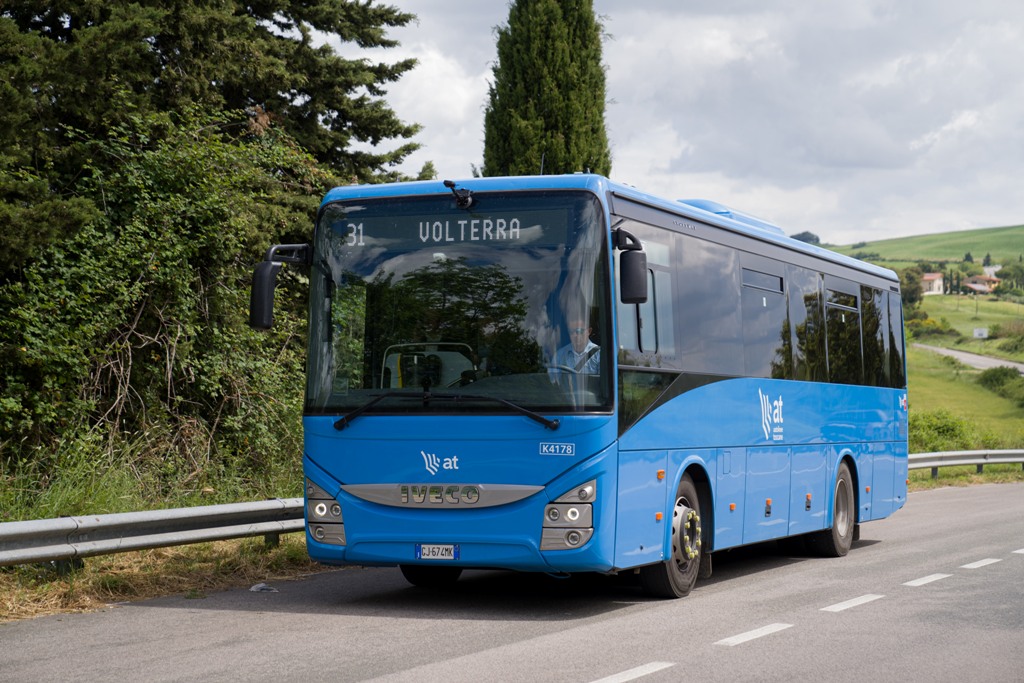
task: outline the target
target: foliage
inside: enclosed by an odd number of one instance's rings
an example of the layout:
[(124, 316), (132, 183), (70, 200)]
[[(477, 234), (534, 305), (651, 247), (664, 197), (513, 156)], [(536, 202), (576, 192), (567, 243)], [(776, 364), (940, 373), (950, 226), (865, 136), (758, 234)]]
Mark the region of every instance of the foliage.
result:
[(945, 336), (956, 338), (960, 337), (960, 333), (951, 327), (950, 323), (944, 318), (937, 321), (931, 318), (925, 313), (921, 316), (908, 317), (905, 323), (907, 332), (915, 339), (922, 339), (930, 337)]
[[(252, 267), (270, 242), (302, 239), (328, 176), (284, 134), (276, 130), (254, 131), (243, 114), (213, 116), (189, 109), (178, 116), (129, 116), (104, 139), (78, 133), (76, 141), (94, 163), (86, 167), (77, 191), (102, 209), (102, 214), (65, 239), (52, 243), (24, 272), (23, 280), (0, 286), (0, 401), (1, 477), (13, 477), (29, 499), (60, 488), (62, 479), (131, 475), (148, 499), (173, 491), (217, 490), (233, 477), (261, 490), (260, 480), (279, 462), (297, 463), (303, 344), (293, 333), (301, 327), (303, 295), (286, 281), (281, 289), (278, 332), (258, 335), (246, 326), (247, 292)], [(60, 504), (50, 514), (69, 514)]]
[(918, 305), (923, 300), (923, 274), (919, 267), (910, 267), (899, 272), (901, 284), (901, 296), (904, 307), (910, 309)]
[[(330, 46), (352, 43), (361, 48), (394, 46), (385, 29), (405, 25), (414, 17), (395, 8), (351, 0), (249, 2), (230, 0), (189, 2), (65, 0), (51, 3), (11, 0), (0, 5), (0, 157), (0, 248), (9, 256), (0, 267), (0, 281), (20, 280), (20, 267), (53, 240), (65, 238), (95, 218), (95, 206), (77, 189), (85, 170), (118, 161), (113, 157), (95, 157), (85, 139), (101, 139), (136, 117), (147, 118), (197, 107), (205, 111), (245, 111), (255, 129), (277, 127), (342, 177), (368, 181), (398, 177), (393, 167), (418, 146), (407, 141), (419, 128), (401, 122), (382, 99), (386, 86), (414, 67), (414, 60), (374, 64), (363, 58), (343, 58)], [(377, 152), (368, 149), (390, 140), (398, 141), (394, 150)], [(158, 139), (164, 133), (156, 126), (148, 134)]]
[(955, 415), (946, 408), (933, 411), (921, 412), (914, 410), (910, 411), (909, 438), (909, 449), (910, 453), (934, 452), (952, 450), (971, 450), (983, 447), (982, 439), (970, 422), (963, 418)]
[(604, 120), (605, 98), (605, 74), (602, 66), (601, 26), (594, 14), (592, 0), (516, 0), (510, 5), (508, 25), (497, 29), (497, 56), (485, 111), (483, 176), (545, 173), (554, 174), (590, 171), (605, 175), (610, 174), (611, 160)]
[(978, 383), (997, 394), (1014, 402), (1019, 406), (1024, 407), (1024, 379), (1018, 370), (1005, 366), (1001, 366), (984, 370), (978, 377)]

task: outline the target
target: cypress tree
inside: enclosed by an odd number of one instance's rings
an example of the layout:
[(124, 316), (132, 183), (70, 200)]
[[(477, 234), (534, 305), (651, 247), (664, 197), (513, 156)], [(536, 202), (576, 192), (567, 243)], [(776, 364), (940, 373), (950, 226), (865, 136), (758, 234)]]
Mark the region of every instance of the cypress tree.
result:
[(612, 166), (604, 120), (605, 78), (602, 64), (601, 25), (594, 14), (592, 0), (515, 0), (510, 6), (508, 25), (498, 28), (497, 57), (485, 113), (485, 139), (483, 175), (555, 174), (588, 171), (608, 175)]

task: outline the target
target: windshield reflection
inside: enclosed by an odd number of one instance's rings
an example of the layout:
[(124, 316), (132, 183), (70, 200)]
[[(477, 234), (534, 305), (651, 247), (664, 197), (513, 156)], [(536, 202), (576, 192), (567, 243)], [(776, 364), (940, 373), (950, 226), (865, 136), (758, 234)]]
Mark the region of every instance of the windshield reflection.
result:
[[(451, 197), (409, 198), (332, 204), (323, 210), (317, 231), (311, 287), (310, 354), (307, 413), (351, 412), (375, 400), (372, 412), (509, 412), (500, 399), (531, 410), (610, 410), (610, 354), (599, 354), (600, 338), (609, 338), (606, 243), (599, 203), (589, 194), (574, 192), (476, 194), (472, 212), (457, 209)], [(464, 394), (460, 401), (402, 401), (401, 392)], [(588, 358), (564, 352), (574, 343), (590, 352)]]

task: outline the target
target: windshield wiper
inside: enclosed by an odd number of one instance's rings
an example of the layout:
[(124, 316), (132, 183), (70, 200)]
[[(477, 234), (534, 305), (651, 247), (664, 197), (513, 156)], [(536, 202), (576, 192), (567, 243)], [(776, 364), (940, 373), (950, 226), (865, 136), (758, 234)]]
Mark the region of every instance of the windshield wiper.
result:
[(492, 396), (483, 395), (461, 394), (432, 394), (428, 392), (422, 396), (424, 403), (434, 400), (445, 400), (454, 402), (480, 400), (497, 402), (543, 425), (547, 428), (553, 430), (557, 430), (561, 422), (557, 419), (552, 420), (545, 417), (534, 411), (501, 398)]
[(342, 430), (346, 427), (356, 418), (378, 403), (387, 398), (412, 398), (419, 399), (423, 397), (418, 394), (412, 394), (408, 392), (386, 392), (375, 397), (371, 400), (344, 416), (335, 421), (334, 426), (336, 430)]
[(422, 394), (417, 394), (406, 392), (388, 392), (381, 394), (334, 422), (334, 427), (338, 430), (343, 430), (355, 419), (386, 398), (400, 398), (422, 400), (425, 405), (434, 400), (450, 401), (454, 402), (480, 400), (497, 402), (539, 423), (552, 430), (557, 430), (560, 425), (560, 421), (556, 419), (552, 420), (545, 417), (536, 412), (501, 398), (491, 396), (479, 395), (451, 394), (434, 394), (426, 391)]

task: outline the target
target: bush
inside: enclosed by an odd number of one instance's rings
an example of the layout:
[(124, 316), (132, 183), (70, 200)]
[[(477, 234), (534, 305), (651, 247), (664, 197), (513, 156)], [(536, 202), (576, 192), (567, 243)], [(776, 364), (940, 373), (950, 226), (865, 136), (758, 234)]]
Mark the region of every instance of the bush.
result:
[(276, 311), (280, 324), (268, 333), (256, 333), (245, 324), (252, 269), (270, 243), (306, 240), (321, 190), (332, 181), (293, 142), (271, 130), (256, 137), (232, 119), (186, 112), (174, 117), (132, 120), (108, 138), (83, 142), (96, 158), (117, 158), (112, 168), (85, 168), (77, 191), (95, 196), (104, 211), (95, 221), (48, 246), (41, 259), (23, 267), (23, 280), (0, 285), (0, 489), (0, 511), (21, 518), (88, 512), (110, 512), (182, 501), (199, 496), (233, 498), (295, 494), (299, 487), (300, 424), (304, 350), (305, 289), (292, 275), (281, 278)]
[(928, 318), (926, 314), (924, 318), (914, 317), (909, 317), (906, 322), (906, 326), (907, 332), (917, 339), (929, 337), (948, 336), (948, 337), (957, 338), (961, 337), (960, 333), (951, 327), (948, 321), (944, 318), (938, 321)]
[(979, 384), (1001, 396), (1015, 402), (1019, 406), (1024, 407), (1024, 378), (1016, 369), (1004, 366), (987, 369), (979, 375), (978, 380)]
[(911, 411), (909, 418), (909, 452), (914, 453), (977, 449), (983, 447), (985, 440), (967, 420), (954, 415), (945, 408), (936, 411), (922, 412)]
[(1006, 384), (1021, 377), (1020, 373), (1013, 368), (1005, 366), (1000, 366), (985, 370), (979, 375), (977, 381), (985, 388), (998, 393)]

